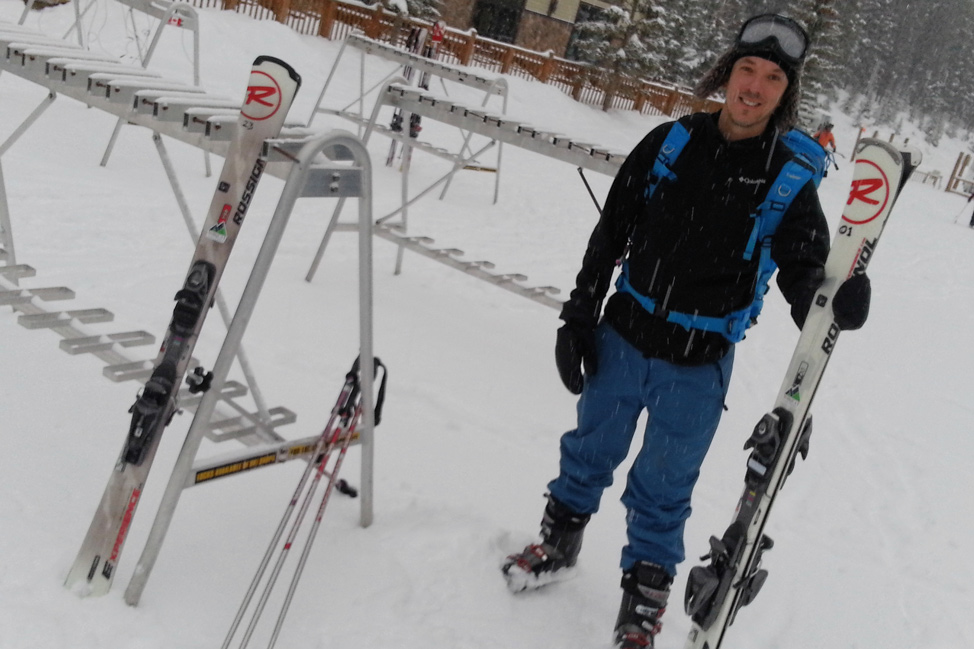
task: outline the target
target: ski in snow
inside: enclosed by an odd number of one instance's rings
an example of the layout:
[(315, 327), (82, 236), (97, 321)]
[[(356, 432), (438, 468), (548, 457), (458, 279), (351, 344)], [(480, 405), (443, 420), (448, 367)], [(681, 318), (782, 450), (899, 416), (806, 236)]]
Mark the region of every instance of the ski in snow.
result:
[(847, 279), (865, 272), (895, 201), (910, 174), (920, 161), (917, 152), (901, 151), (879, 140), (863, 139), (858, 147), (850, 194), (825, 267), (826, 279), (817, 291), (772, 411), (764, 416), (755, 428), (745, 447), (753, 450), (748, 458), (744, 491), (738, 503), (734, 519), (722, 536), (710, 538), (709, 565), (694, 567), (689, 574), (684, 606), (693, 621), (684, 649), (718, 649), (741, 607), (750, 603), (758, 593), (768, 574), (761, 566), (762, 554), (774, 545), (765, 532), (765, 524), (778, 493), (794, 466), (798, 453), (805, 457), (811, 428), (810, 406), (840, 332), (834, 321), (831, 302), (839, 285)]
[[(80, 550), (66, 578), (65, 586), (82, 596), (106, 594), (110, 589), (120, 555), (163, 431), (177, 410), (177, 394), (187, 370), (193, 350), (223, 271), (266, 164), (260, 155), (264, 140), (278, 136), (300, 83), (300, 77), (289, 65), (273, 57), (261, 56), (254, 61), (237, 125), (236, 135), (230, 144), (222, 171), (183, 286), (176, 294), (174, 312), (150, 377), (131, 408), (132, 418), (125, 442)], [(194, 392), (207, 387), (204, 374), (196, 373)]]

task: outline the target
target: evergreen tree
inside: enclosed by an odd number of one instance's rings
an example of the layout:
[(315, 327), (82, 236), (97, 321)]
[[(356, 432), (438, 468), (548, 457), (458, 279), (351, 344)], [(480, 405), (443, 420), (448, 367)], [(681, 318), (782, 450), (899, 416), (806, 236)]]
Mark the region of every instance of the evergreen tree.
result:
[(440, 18), (441, 14), (440, 10), (441, 0), (405, 0), (408, 10), (410, 16), (430, 21), (434, 21)]
[(652, 43), (662, 33), (661, 13), (655, 0), (622, 0), (619, 4), (608, 8), (604, 13), (604, 20), (581, 23), (578, 27), (578, 38), (576, 45), (581, 59), (589, 62), (606, 73), (604, 109), (609, 108), (621, 81), (625, 78), (640, 79), (659, 75), (662, 70), (663, 55)]
[(822, 109), (837, 99), (837, 88), (835, 84), (837, 54), (836, 50), (839, 34), (837, 4), (836, 0), (808, 0), (805, 6), (798, 10), (795, 16), (805, 27), (809, 35), (811, 46), (806, 60), (802, 77), (803, 91), (799, 110), (801, 125), (810, 130), (818, 128), (818, 116)]

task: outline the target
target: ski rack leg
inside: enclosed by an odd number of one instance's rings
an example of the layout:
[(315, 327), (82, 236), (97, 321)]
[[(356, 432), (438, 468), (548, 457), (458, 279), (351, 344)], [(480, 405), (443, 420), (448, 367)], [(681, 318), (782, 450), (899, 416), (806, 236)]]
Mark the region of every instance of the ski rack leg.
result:
[[(6, 194), (5, 183), (2, 166), (2, 160), (0, 160), (0, 261), (9, 266), (16, 265), (16, 260), (11, 223), (8, 204)], [(12, 278), (15, 285), (17, 285), (18, 279), (16, 277)]]
[[(49, 92), (47, 97), (41, 101), (27, 117), (0, 145), (0, 250), (4, 253), (0, 259), (8, 265), (14, 265), (16, 261), (10, 214), (2, 168), (2, 157), (57, 98), (57, 93)], [(18, 280), (14, 279), (15, 285)]]
[[(86, 8), (82, 12), (80, 8), (80, 0), (72, 0), (75, 16), (75, 20), (72, 25), (62, 37), (62, 41), (71, 31), (77, 30), (79, 44), (82, 48), (86, 47), (84, 41), (83, 29), (81, 24), (81, 20), (94, 5), (94, 0), (91, 0)], [(36, 0), (30, 0), (25, 3), (25, 7), (18, 21), (17, 25), (23, 25), (27, 17), (35, 4)]]
[[(376, 224), (381, 224), (403, 211), (403, 209), (417, 202), (438, 187), (449, 180), (460, 168), (455, 168), (405, 202), (399, 207), (393, 210), (389, 213), (376, 219)], [(477, 151), (472, 153), (461, 161), (461, 167), (469, 162), (474, 160), (493, 146), (498, 146), (502, 144), (498, 141), (490, 141)]]
[[(178, 24), (180, 28), (189, 29), (193, 32), (193, 49), (194, 53), (193, 68), (193, 86), (200, 88), (200, 46), (198, 14), (192, 6), (184, 2), (179, 2), (169, 7), (161, 17), (150, 44), (143, 55), (141, 48), (137, 41), (140, 57), (140, 64), (143, 69), (147, 68), (163, 31), (169, 24)], [(102, 167), (106, 167), (122, 127), (127, 121), (124, 117), (120, 117), (117, 121), (100, 163)], [(203, 149), (204, 156), (205, 176), (210, 177), (211, 173), (209, 151)], [(135, 27), (134, 18), (132, 18), (133, 29)], [(173, 19), (178, 19), (179, 23), (174, 23)], [(132, 8), (129, 12), (132, 17)]]
[(312, 110), (307, 122), (309, 128), (312, 124), (315, 117), (319, 111), (320, 105), (323, 100), (327, 90), (336, 72), (339, 63), (347, 45), (347, 39), (343, 39), (338, 53), (332, 65), (332, 67)]
[[(133, 606), (137, 605), (156, 560), (214, 408), (222, 386), (242, 337), (296, 201), (303, 189), (312, 160), (328, 146), (340, 147), (350, 151), (354, 162), (362, 174), (359, 198), (359, 292), (360, 356), (364, 359), (374, 359), (373, 341), (372, 212), (372, 180), (371, 161), (363, 142), (348, 133), (333, 131), (304, 145), (292, 167), (253, 269), (212, 371), (214, 376), (211, 389), (203, 395), (172, 472), (144, 549), (124, 596), (126, 603)], [(361, 439), (361, 484), (360, 525), (367, 528), (373, 520), (374, 420), (374, 363), (362, 362), (360, 372), (362, 416)]]
[[(411, 146), (405, 138), (403, 142), (402, 159), (402, 163), (400, 171), (401, 177), (401, 202), (403, 206), (401, 210), (401, 225), (403, 233), (407, 232), (408, 224), (408, 181), (411, 164)], [(405, 250), (404, 246), (400, 245), (397, 250), (396, 261), (394, 269), (394, 275), (400, 275), (402, 270), (402, 263)], [(403, 114), (404, 123), (408, 123), (406, 117), (406, 113)], [(409, 119), (411, 120), (413, 114), (409, 113)]]
[[(499, 182), (501, 167), (501, 161), (503, 142), (497, 141), (498, 148), (497, 152), (496, 171), (493, 204), (497, 203), (499, 196)], [(467, 161), (477, 156), (480, 152), (471, 156), (467, 160), (458, 163), (454, 166), (454, 170), (446, 176), (446, 184), (443, 188), (439, 197), (440, 201), (444, 199), (448, 190), (454, 174), (463, 168)], [(502, 113), (506, 116), (508, 105), (508, 89), (506, 80), (500, 78), (492, 85), (504, 88), (500, 94), (503, 98), (503, 109)], [(469, 150), (469, 144), (474, 132), (468, 132), (463, 142), (461, 151)], [(485, 108), (492, 94), (491, 89), (488, 89), (480, 106)], [(482, 151), (486, 150), (487, 146), (480, 150)]]
[[(306, 282), (311, 282), (316, 273), (344, 206), (345, 197), (341, 197), (338, 202), (314, 257), (305, 278)], [(377, 101), (374, 107), (367, 126), (360, 140), (363, 146), (367, 145), (376, 124), (380, 110), (383, 105), (381, 101)], [(408, 83), (404, 77), (395, 77), (390, 79), (389, 83), (402, 84)]]

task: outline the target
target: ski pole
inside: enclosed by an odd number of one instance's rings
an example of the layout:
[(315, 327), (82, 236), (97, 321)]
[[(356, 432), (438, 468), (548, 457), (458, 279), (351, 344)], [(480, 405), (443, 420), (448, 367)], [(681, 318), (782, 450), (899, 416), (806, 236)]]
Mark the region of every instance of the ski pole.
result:
[(328, 435), (339, 416), (341, 411), (346, 405), (354, 389), (355, 378), (348, 375), (339, 397), (333, 409), (327, 425), (322, 432), (315, 446), (312, 457), (299, 480), (298, 485), (273, 536), (266, 552), (251, 583), (240, 607), (232, 623), (221, 649), (227, 649), (256, 591), (278, 543), (304, 490), (306, 484), (316, 464), (315, 459), (324, 454), (325, 448), (330, 442)]
[[(963, 213), (968, 209), (968, 205), (974, 198), (974, 193), (968, 199), (965, 204), (957, 214), (954, 218), (953, 223), (956, 224)], [(974, 220), (974, 217), (971, 218)]]
[(361, 404), (357, 403), (352, 422), (348, 427), (320, 503), (318, 510), (299, 559), (268, 645), (268, 649), (273, 649), (279, 635), (299, 581), (301, 577), (313, 543), (320, 527), (325, 510), (336, 482), (337, 477), (361, 415)]
[(582, 167), (578, 167), (577, 170), (585, 186), (597, 209), (601, 217), (602, 212), (602, 208), (599, 203), (584, 174)]
[[(339, 454), (329, 477), (315, 520), (293, 576), (286, 600), (279, 615), (269, 647), (275, 644), (291, 601), (331, 494), (338, 482), (338, 473), (354, 434), (361, 415), (361, 387), (358, 376), (360, 360), (356, 360), (346, 378), (342, 391), (332, 411), (328, 424), (317, 441), (312, 458), (302, 475), (297, 488), (273, 537), (224, 642), (222, 649), (229, 646), (253, 598), (299, 499), (301, 503), (296, 517), (292, 524), (239, 645), (239, 649), (245, 649), (249, 643), (303, 522), (313, 498), (333, 452), (339, 447)], [(383, 370), (375, 404), (374, 424), (379, 425), (384, 398), (387, 372), (380, 360), (375, 358), (375, 367)], [(306, 486), (313, 470), (311, 484)]]

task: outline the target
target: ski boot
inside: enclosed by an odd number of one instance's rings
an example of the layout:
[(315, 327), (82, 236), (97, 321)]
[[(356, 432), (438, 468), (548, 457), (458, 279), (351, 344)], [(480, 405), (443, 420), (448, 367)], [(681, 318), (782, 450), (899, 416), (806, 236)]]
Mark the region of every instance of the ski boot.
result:
[(661, 629), (661, 618), (665, 610), (673, 578), (660, 566), (641, 560), (623, 574), (621, 585), (624, 591), (615, 630), (614, 645), (617, 649), (651, 649), (654, 645), (654, 639)]
[(508, 556), (502, 566), (509, 589), (514, 593), (529, 589), (536, 589), (553, 582), (570, 578), (573, 574), (572, 568), (575, 564), (580, 551), (584, 528), (590, 519), (590, 515), (575, 514), (549, 494), (545, 494), (548, 500), (541, 524), (541, 536), (540, 543), (527, 545), (521, 553)]

